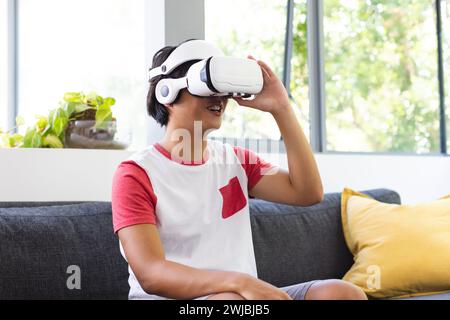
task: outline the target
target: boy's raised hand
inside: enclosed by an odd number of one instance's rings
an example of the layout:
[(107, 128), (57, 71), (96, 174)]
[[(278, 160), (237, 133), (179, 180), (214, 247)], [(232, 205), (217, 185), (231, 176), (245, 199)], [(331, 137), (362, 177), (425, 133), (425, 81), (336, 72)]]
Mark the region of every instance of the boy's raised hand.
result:
[(285, 111), (286, 109), (290, 108), (290, 101), (286, 89), (281, 81), (266, 63), (260, 60), (256, 60), (253, 56), (249, 55), (248, 58), (256, 61), (262, 70), (264, 84), (262, 91), (251, 100), (247, 100), (242, 98), (237, 97), (233, 98), (239, 105), (248, 107), (271, 113), (275, 115), (276, 113)]

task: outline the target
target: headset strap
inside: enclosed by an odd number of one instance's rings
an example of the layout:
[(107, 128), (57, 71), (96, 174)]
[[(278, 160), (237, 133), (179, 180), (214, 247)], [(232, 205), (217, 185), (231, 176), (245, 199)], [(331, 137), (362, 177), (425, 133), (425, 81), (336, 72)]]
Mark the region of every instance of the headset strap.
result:
[(165, 75), (173, 71), (177, 67), (186, 62), (194, 60), (202, 60), (208, 58), (212, 56), (224, 56), (223, 52), (212, 44), (204, 40), (192, 40), (182, 44), (173, 51), (160, 67), (152, 68), (149, 73), (150, 77), (150, 80), (157, 76), (161, 75)]

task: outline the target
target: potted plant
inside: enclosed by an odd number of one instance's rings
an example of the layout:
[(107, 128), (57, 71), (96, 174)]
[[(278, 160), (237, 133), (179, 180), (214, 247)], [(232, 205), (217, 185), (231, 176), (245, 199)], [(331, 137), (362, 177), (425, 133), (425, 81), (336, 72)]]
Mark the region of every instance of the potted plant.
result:
[[(37, 121), (34, 126), (27, 129), (25, 135), (5, 133), (0, 132), (2, 145), (5, 147), (16, 148), (78, 148), (101, 149), (125, 149), (128, 144), (118, 141), (114, 138), (117, 132), (116, 125), (116, 118), (113, 117), (111, 108), (115, 103), (115, 99), (110, 97), (104, 98), (94, 93), (85, 94), (81, 92), (70, 92), (64, 94), (58, 108), (51, 110), (47, 116), (36, 115)], [(24, 125), (22, 117), (18, 117), (16, 120), (17, 127)]]

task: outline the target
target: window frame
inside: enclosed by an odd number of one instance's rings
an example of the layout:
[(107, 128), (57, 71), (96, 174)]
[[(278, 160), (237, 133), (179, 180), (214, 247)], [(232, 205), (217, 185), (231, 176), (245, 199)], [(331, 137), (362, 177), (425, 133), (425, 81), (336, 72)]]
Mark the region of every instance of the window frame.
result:
[(437, 36), (438, 58), (438, 76), (439, 86), (440, 104), (439, 108), (440, 124), (440, 140), (441, 154), (448, 154), (447, 145), (447, 131), (446, 124), (447, 120), (446, 113), (446, 102), (445, 100), (446, 96), (445, 87), (444, 64), (444, 60), (442, 26), (442, 4), (441, 0), (435, 0), (436, 12), (436, 32)]
[(11, 130), (12, 134), (17, 132), (15, 120), (17, 116), (18, 104), (17, 105), (18, 97), (18, 69), (17, 58), (18, 48), (17, 44), (18, 24), (18, 0), (6, 0), (6, 10), (7, 18), (6, 16), (7, 32), (6, 54), (7, 64), (6, 76), (7, 82), (5, 88), (2, 88), (6, 96), (6, 102), (7, 126), (6, 130)]

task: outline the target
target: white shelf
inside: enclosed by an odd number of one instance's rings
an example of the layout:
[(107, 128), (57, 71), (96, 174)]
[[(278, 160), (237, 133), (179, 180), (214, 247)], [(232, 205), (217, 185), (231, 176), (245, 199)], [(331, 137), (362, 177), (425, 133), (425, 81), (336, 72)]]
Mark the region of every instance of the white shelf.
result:
[(113, 150), (65, 149), (34, 149), (0, 149), (0, 201), (110, 201), (110, 194), (113, 174), (118, 164), (129, 157), (135, 151)]
[[(118, 164), (136, 151), (128, 150), (47, 149), (0, 149), (0, 201), (110, 201), (112, 182), (112, 178)], [(431, 201), (450, 193), (450, 157), (422, 157), (381, 155), (315, 154), (324, 186), (325, 192), (340, 192), (344, 186), (359, 190), (387, 188), (397, 191), (401, 196), (402, 202), (411, 204), (426, 201)], [(286, 154), (260, 154), (265, 159), (284, 168), (287, 168)]]

